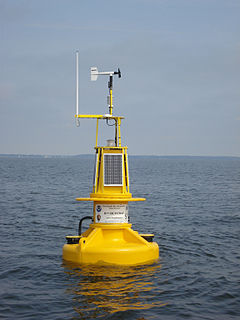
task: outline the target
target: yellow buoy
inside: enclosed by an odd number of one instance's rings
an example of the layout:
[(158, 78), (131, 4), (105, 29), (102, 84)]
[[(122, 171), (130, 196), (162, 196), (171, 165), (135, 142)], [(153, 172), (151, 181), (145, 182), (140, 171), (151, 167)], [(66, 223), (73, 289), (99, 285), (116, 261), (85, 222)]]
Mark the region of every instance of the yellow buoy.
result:
[[(113, 75), (121, 76), (120, 69), (116, 72), (98, 72), (97, 68), (91, 68), (91, 80), (97, 80), (98, 75), (109, 75), (109, 114), (101, 115), (78, 115), (78, 108), (75, 116), (77, 120), (81, 118), (97, 119), (95, 151), (96, 149), (96, 158), (93, 187), (92, 192), (89, 198), (77, 198), (78, 201), (93, 201), (93, 216), (88, 216), (81, 219), (79, 225), (79, 236), (66, 236), (67, 242), (63, 248), (63, 259), (69, 261), (80, 264), (104, 264), (133, 265), (151, 263), (157, 260), (159, 256), (159, 249), (157, 243), (153, 242), (154, 234), (140, 234), (132, 229), (130, 223), (128, 223), (128, 203), (132, 201), (144, 201), (144, 198), (133, 198), (129, 188), (128, 158), (127, 153), (127, 147), (121, 145), (121, 133), (120, 128), (123, 117), (112, 115), (113, 104), (112, 91)], [(108, 124), (110, 120), (115, 127), (115, 140), (108, 140), (106, 146), (98, 146), (98, 128), (99, 120), (105, 120)], [(81, 231), (81, 224), (84, 219), (92, 219), (89, 229), (83, 233)]]

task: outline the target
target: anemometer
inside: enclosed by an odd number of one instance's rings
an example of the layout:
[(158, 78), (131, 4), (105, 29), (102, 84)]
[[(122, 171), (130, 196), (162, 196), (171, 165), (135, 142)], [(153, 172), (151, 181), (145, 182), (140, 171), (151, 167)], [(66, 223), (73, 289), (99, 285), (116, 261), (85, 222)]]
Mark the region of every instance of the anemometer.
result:
[[(113, 76), (116, 75), (120, 78), (121, 78), (121, 72), (119, 67), (117, 71), (104, 71), (99, 72), (97, 67), (91, 67), (91, 81), (95, 81), (97, 80), (99, 75), (105, 75), (109, 76), (108, 86), (109, 90), (109, 96), (107, 96), (107, 101), (109, 109), (109, 113), (104, 115), (105, 116), (107, 120), (107, 125), (108, 123), (108, 119), (112, 117), (113, 101), (112, 88), (113, 90)], [(78, 126), (80, 125), (79, 118), (79, 91), (79, 63), (78, 50), (76, 53), (76, 125)]]

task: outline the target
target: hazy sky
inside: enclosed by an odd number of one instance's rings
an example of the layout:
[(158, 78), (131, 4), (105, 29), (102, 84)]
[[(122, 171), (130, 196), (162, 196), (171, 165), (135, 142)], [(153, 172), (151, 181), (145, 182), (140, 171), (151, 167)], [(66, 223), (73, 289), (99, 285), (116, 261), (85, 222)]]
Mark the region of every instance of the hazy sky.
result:
[[(108, 112), (106, 100), (108, 77), (102, 77), (95, 82), (90, 82), (90, 66), (97, 66), (100, 71), (122, 69), (122, 79), (114, 78), (114, 114), (126, 116), (122, 126), (123, 143), (129, 146), (129, 154), (180, 155), (227, 155), (240, 156), (240, 0), (234, 0), (97, 0), (93, 1), (75, 0), (0, 0), (0, 20), (1, 34), (0, 57), (0, 153), (51, 154), (75, 154), (92, 153), (95, 141), (95, 120), (82, 120), (80, 128), (76, 127), (74, 121), (75, 99), (75, 51), (80, 50), (80, 113), (104, 114)], [(112, 138), (113, 134), (111, 127), (103, 131), (101, 145), (108, 138)]]

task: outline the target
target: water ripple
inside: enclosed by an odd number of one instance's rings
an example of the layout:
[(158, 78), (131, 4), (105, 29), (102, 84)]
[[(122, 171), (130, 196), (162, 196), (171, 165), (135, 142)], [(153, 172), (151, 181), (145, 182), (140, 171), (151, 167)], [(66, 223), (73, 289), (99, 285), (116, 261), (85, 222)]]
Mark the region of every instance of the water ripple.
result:
[(92, 213), (92, 204), (75, 202), (77, 196), (88, 196), (92, 180), (93, 159), (71, 158), (51, 159), (31, 158), (20, 159), (8, 158), (0, 158), (0, 208), (1, 212), (0, 219), (1, 254), (0, 265), (0, 318), (24, 320), (47, 319), (55, 320), (60, 319), (126, 319), (130, 320), (187, 319), (223, 320), (240, 318), (240, 276), (239, 272), (240, 256), (239, 248), (240, 244), (239, 228), (240, 218), (240, 159), (197, 159), (130, 158), (131, 192), (136, 196), (148, 197), (145, 203), (131, 203), (129, 212), (133, 228), (141, 232), (153, 232), (160, 249), (160, 262), (154, 265), (123, 268), (111, 267), (78, 266), (61, 262), (61, 251), (67, 234), (77, 233), (79, 218)]

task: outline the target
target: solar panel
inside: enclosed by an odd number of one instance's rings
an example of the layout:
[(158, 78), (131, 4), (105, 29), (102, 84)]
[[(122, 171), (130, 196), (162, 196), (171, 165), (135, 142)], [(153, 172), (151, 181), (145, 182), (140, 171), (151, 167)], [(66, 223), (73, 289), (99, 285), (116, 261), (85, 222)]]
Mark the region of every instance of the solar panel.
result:
[(104, 154), (104, 185), (107, 186), (122, 186), (123, 184), (123, 176), (122, 178), (123, 171), (122, 154)]

